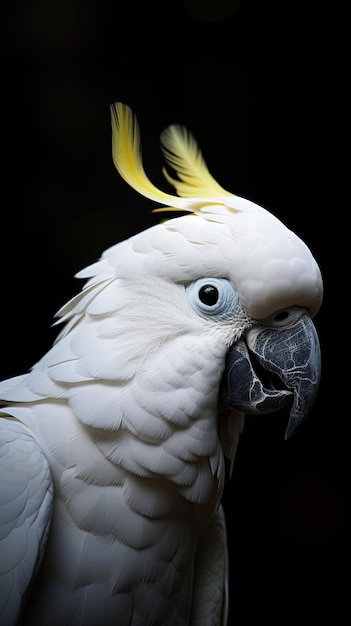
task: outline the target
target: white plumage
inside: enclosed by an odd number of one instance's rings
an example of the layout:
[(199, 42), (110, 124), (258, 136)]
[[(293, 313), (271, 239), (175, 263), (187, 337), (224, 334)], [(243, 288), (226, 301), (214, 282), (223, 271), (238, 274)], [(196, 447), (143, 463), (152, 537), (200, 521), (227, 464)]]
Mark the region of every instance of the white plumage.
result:
[[(321, 305), (323, 287), (319, 269), (307, 246), (268, 211), (221, 188), (209, 173), (193, 136), (180, 126), (171, 126), (161, 137), (165, 159), (177, 171), (177, 180), (166, 174), (179, 196), (163, 193), (148, 180), (142, 166), (138, 126), (129, 108), (119, 103), (112, 109), (113, 157), (120, 174), (139, 192), (162, 204), (190, 213), (158, 224), (106, 250), (100, 260), (76, 275), (87, 281), (81, 292), (57, 312), (63, 327), (50, 351), (26, 374), (1, 383), (1, 501), (0, 618), (2, 626), (14, 626), (21, 616), (23, 625), (146, 626), (225, 626), (228, 612), (226, 528), (221, 502), (225, 473), (225, 456), (233, 462), (245, 412), (268, 412), (292, 403), (292, 430), (310, 408), (318, 390), (320, 367), (319, 343), (311, 320)], [(259, 385), (251, 361), (254, 357), (281, 378), (281, 387)], [(309, 375), (298, 379), (297, 372), (307, 368)], [(289, 361), (285, 371), (282, 352)], [(300, 339), (294, 344), (293, 333)]]

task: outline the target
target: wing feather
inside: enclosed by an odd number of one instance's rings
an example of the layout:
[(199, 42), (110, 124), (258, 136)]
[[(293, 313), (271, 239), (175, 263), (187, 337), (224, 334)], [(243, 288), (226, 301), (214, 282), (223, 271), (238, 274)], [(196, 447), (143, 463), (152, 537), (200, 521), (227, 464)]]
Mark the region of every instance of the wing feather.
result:
[(25, 599), (42, 559), (46, 544), (52, 512), (53, 488), (49, 464), (38, 442), (22, 424), (11, 419), (0, 419), (0, 534), (1, 547), (0, 570), (0, 621), (4, 626), (17, 623), (21, 613)]

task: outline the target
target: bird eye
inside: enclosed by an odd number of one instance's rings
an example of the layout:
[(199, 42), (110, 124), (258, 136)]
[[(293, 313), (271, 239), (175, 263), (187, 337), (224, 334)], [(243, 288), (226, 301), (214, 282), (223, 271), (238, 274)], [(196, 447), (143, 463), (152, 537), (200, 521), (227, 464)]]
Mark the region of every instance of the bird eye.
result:
[(263, 320), (259, 321), (264, 324), (264, 326), (276, 328), (282, 328), (290, 326), (296, 323), (306, 311), (306, 310), (300, 307), (288, 307), (288, 308), (277, 311)]
[(201, 316), (206, 318), (215, 316), (223, 319), (232, 315), (236, 309), (237, 303), (237, 295), (232, 285), (229, 280), (222, 278), (203, 278), (190, 283), (186, 287), (186, 293), (189, 303), (196, 312)]

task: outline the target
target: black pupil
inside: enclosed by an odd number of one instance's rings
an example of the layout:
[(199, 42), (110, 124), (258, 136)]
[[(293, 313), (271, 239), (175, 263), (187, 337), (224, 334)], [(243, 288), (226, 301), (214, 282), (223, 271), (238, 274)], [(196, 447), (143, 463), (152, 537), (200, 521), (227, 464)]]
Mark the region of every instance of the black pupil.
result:
[(212, 306), (216, 304), (218, 300), (218, 292), (217, 288), (211, 285), (206, 285), (202, 286), (199, 292), (199, 297), (202, 303), (208, 306)]

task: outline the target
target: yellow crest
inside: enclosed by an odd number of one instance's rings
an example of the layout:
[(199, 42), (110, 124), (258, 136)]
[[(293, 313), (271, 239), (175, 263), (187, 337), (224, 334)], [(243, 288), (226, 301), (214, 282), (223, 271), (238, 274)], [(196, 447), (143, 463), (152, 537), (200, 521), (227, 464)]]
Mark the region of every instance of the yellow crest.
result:
[(178, 196), (166, 193), (156, 187), (147, 176), (143, 166), (139, 126), (136, 118), (131, 109), (125, 104), (118, 102), (111, 109), (112, 135), (112, 151), (113, 161), (121, 177), (131, 186), (142, 195), (165, 206), (154, 211), (178, 210), (199, 213), (204, 206), (213, 205), (226, 205), (225, 199), (234, 195), (221, 187), (210, 173), (196, 141), (192, 134), (183, 126), (175, 124), (170, 126), (161, 133), (161, 148), (166, 161), (176, 172), (178, 179), (172, 178), (164, 167), (163, 172), (168, 182), (174, 186)]

